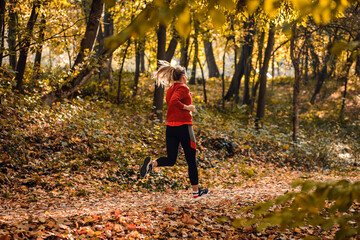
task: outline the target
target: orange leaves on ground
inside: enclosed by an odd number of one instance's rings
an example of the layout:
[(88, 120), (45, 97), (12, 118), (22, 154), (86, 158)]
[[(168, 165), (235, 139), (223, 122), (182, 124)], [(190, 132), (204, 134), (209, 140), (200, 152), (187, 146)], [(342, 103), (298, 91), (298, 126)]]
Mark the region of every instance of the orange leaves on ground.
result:
[(132, 230), (136, 230), (137, 226), (134, 224), (129, 224), (125, 227), (127, 227), (127, 229)]
[(121, 213), (122, 212), (118, 209), (116, 209), (114, 214), (115, 214), (116, 217), (119, 217)]
[(195, 221), (188, 215), (186, 214), (185, 213), (181, 219), (182, 222), (186, 224), (194, 225), (195, 223)]
[(175, 209), (172, 207), (170, 206), (165, 208), (165, 212), (169, 213), (174, 211)]

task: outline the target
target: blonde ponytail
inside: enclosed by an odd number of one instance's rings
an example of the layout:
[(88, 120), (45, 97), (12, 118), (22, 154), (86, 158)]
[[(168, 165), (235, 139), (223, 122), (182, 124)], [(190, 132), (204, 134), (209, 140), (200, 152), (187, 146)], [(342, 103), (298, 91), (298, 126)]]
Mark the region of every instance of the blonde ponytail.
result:
[(157, 86), (164, 85), (166, 86), (171, 85), (176, 81), (180, 80), (180, 77), (185, 74), (185, 68), (181, 66), (178, 66), (174, 67), (170, 65), (170, 63), (164, 60), (159, 60), (158, 62), (160, 66), (158, 70), (154, 73), (154, 76), (156, 83)]

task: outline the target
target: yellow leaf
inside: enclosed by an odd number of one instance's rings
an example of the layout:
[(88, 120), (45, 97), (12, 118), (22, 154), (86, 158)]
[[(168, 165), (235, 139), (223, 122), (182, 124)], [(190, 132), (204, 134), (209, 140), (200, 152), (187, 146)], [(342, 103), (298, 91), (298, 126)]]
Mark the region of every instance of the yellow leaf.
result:
[(313, 8), (312, 15), (314, 20), (316, 24), (321, 24), (321, 15), (320, 17), (321, 12), (320, 12), (319, 8)]
[(322, 12), (322, 23), (325, 24), (329, 23), (331, 19), (331, 10), (329, 8), (325, 8)]
[(270, 17), (273, 17), (275, 14), (277, 10), (277, 0), (264, 0), (264, 11), (268, 14), (269, 14)]
[(302, 10), (306, 9), (306, 8), (311, 6), (311, 0), (293, 0), (293, 4), (295, 9), (302, 11)]
[(187, 38), (189, 36), (191, 28), (190, 23), (190, 11), (188, 7), (186, 7), (183, 12), (179, 15), (175, 27), (181, 37)]
[(260, 1), (258, 0), (249, 0), (246, 2), (247, 6), (247, 12), (250, 14), (254, 13), (257, 9), (259, 7)]
[(215, 28), (221, 28), (224, 23), (225, 23), (225, 19), (224, 14), (220, 11), (216, 9), (213, 9), (209, 11), (209, 14), (212, 20), (213, 24)]
[(61, 0), (60, 3), (62, 6), (67, 7), (71, 5), (67, 0)]
[(219, 4), (225, 8), (231, 11), (232, 10), (235, 8), (235, 2), (234, 4), (233, 0), (220, 0)]
[(319, 0), (319, 6), (324, 8), (328, 6), (330, 2), (331, 1), (325, 0)]

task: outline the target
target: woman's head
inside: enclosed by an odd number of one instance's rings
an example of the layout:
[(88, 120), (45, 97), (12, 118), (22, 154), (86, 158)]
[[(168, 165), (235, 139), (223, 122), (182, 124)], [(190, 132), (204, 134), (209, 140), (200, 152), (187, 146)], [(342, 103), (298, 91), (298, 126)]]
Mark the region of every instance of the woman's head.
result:
[(170, 65), (167, 61), (159, 60), (159, 65), (161, 65), (157, 71), (155, 73), (156, 84), (159, 85), (170, 85), (174, 83), (176, 81), (183, 81), (183, 79), (186, 75), (186, 70), (184, 67), (180, 66), (176, 66), (174, 67)]

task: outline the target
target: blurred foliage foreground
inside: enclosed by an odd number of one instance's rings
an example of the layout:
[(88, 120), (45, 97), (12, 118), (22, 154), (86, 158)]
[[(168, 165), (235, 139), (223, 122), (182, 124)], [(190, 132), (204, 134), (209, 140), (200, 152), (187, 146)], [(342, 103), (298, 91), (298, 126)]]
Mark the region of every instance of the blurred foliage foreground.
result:
[[(159, 191), (187, 189), (189, 185), (184, 157), (181, 153), (177, 164), (172, 168), (157, 169), (149, 178), (139, 179), (139, 165), (146, 156), (158, 157), (165, 154), (165, 124), (152, 119), (151, 112), (152, 91), (153, 87), (149, 77), (143, 76), (138, 97), (131, 97), (131, 78), (126, 79), (122, 91), (129, 94), (123, 96), (123, 103), (116, 105), (111, 102), (111, 93), (90, 97), (86, 92), (91, 90), (91, 84), (85, 87), (80, 95), (71, 100), (45, 107), (39, 106), (36, 95), (28, 96), (19, 96), (9, 92), (2, 100), (0, 119), (0, 198), (5, 199), (21, 199), (30, 202), (36, 202), (43, 191), (54, 198), (100, 195), (123, 190), (141, 191), (148, 190)], [(222, 110), (218, 101), (220, 94), (217, 79), (210, 79), (207, 84), (208, 91), (213, 98), (206, 105), (202, 100), (202, 86), (198, 85), (191, 86), (197, 111), (194, 117), (194, 128), (198, 145), (197, 155), (202, 184), (210, 187), (235, 187), (250, 179), (255, 181), (268, 173), (258, 170), (271, 165), (279, 168), (288, 167), (306, 174), (321, 172), (325, 174), (335, 172), (342, 174), (346, 178), (349, 171), (356, 172), (359, 155), (359, 119), (348, 114), (346, 120), (336, 121), (337, 108), (329, 99), (319, 107), (303, 105), (301, 116), (301, 130), (299, 143), (295, 144), (291, 143), (291, 108), (290, 91), (292, 79), (276, 79), (269, 83), (275, 86), (268, 95), (267, 116), (263, 130), (255, 130), (252, 118), (248, 114), (248, 108), (231, 104)], [(342, 228), (343, 237), (359, 231), (359, 212), (351, 208), (354, 201), (359, 201), (359, 183), (341, 182), (324, 183), (320, 182), (300, 183), (302, 191), (295, 193), (289, 193), (279, 199), (257, 206), (253, 209), (256, 222), (266, 221), (260, 227), (272, 224), (289, 227), (307, 224), (321, 224), (327, 227), (337, 224)], [(273, 210), (274, 204), (288, 206), (281, 212)], [(238, 219), (232, 224), (237, 227), (247, 224)]]

